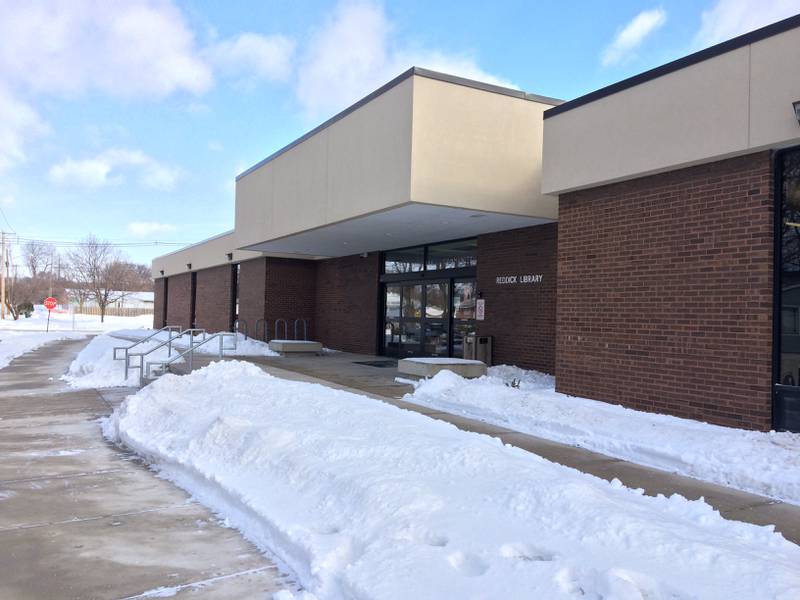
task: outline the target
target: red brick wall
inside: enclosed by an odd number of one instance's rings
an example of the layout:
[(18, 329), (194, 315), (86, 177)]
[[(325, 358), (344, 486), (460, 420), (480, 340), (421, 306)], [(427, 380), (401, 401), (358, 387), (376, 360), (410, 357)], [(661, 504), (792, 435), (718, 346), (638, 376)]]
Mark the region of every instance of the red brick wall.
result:
[(178, 325), (184, 328), (190, 327), (191, 319), (191, 273), (183, 273), (183, 274), (168, 276), (167, 325)]
[(344, 351), (372, 354), (377, 353), (377, 319), (379, 288), (379, 253), (370, 253), (366, 258), (351, 256), (321, 261), (317, 264), (315, 331), (315, 337), (327, 347)]
[(559, 214), (556, 379), (560, 392), (622, 404), (640, 410), (666, 413), (730, 426), (769, 429), (771, 419), (772, 271), (772, 173), (770, 153), (763, 152), (560, 196)]
[[(555, 367), (557, 231), (556, 223), (479, 236), (478, 244), (477, 288), (486, 303), (485, 320), (477, 322), (478, 335), (493, 335), (493, 364), (510, 364), (553, 374)], [(541, 283), (496, 284), (497, 276), (543, 275)]]
[(197, 271), (195, 319), (195, 326), (211, 332), (224, 331), (230, 331), (232, 306), (231, 296), (232, 288), (232, 264), (226, 264), (215, 267), (203, 269)]
[[(267, 258), (259, 258), (240, 263), (239, 284), (239, 315), (247, 324), (249, 335), (263, 339), (263, 323), (259, 325), (258, 336), (254, 330), (257, 320), (265, 318), (265, 302), (266, 266)], [(268, 332), (272, 333), (272, 323)]]
[[(294, 319), (310, 319), (308, 334), (309, 339), (314, 339), (315, 306), (317, 261), (280, 258), (268, 258), (266, 262), (265, 313), (269, 323), (271, 337), (276, 337), (294, 339)], [(276, 319), (285, 319), (288, 326), (288, 337), (282, 324), (278, 332), (274, 331)], [(302, 337), (302, 325), (298, 324), (298, 337)]]
[(164, 327), (166, 318), (165, 310), (165, 290), (164, 290), (166, 278), (156, 278), (154, 281), (154, 307), (153, 328), (158, 329)]

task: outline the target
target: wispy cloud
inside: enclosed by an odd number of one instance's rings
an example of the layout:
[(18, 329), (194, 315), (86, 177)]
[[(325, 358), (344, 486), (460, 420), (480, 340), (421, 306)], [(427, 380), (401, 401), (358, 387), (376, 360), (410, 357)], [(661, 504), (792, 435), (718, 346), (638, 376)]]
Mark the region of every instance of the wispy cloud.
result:
[(800, 0), (772, 0), (768, 2), (761, 0), (718, 0), (712, 7), (702, 13), (701, 22), (701, 27), (695, 37), (695, 44), (699, 47), (706, 47), (726, 40), (800, 13)]
[(97, 188), (123, 183), (127, 174), (134, 173), (140, 184), (151, 189), (162, 190), (171, 190), (180, 178), (180, 170), (163, 164), (141, 151), (123, 148), (114, 148), (106, 151), (94, 157), (76, 160), (69, 158), (51, 167), (48, 173), (49, 179), (55, 183), (90, 188)]
[(394, 33), (394, 27), (381, 5), (367, 0), (340, 2), (325, 23), (310, 37), (298, 61), (295, 89), (296, 98), (307, 115), (314, 118), (343, 108), (412, 66), (426, 67), (492, 83), (514, 87), (511, 83), (480, 68), (474, 58), (467, 54), (457, 55), (426, 48), (416, 49), (404, 46)]
[(290, 37), (278, 34), (272, 35), (263, 35), (252, 33), (242, 33), (232, 38), (220, 41), (207, 49), (205, 53), (212, 64), (224, 73), (243, 78), (268, 81), (287, 81), (292, 73), (292, 62), (296, 43)]
[(661, 8), (643, 11), (638, 14), (619, 31), (611, 42), (603, 51), (601, 57), (601, 65), (608, 66), (622, 63), (634, 57), (637, 49), (641, 46), (645, 39), (658, 29), (663, 26), (667, 18), (666, 12)]
[(128, 223), (127, 228), (129, 233), (137, 237), (150, 237), (156, 235), (168, 234), (177, 230), (176, 226), (171, 224), (149, 221), (136, 221)]
[(0, 80), (0, 174), (16, 165), (25, 162), (28, 158), (26, 144), (32, 138), (43, 134), (49, 131), (49, 127), (36, 110), (28, 104), (13, 96), (4, 89)]
[(144, 96), (162, 97), (177, 91), (202, 93), (209, 89), (214, 81), (212, 71), (200, 57), (193, 34), (180, 10), (169, 1), (149, 0), (131, 0), (124, 2), (97, 2), (89, 0), (18, 2), (14, 0), (0, 0), (0, 79), (30, 91), (68, 95), (78, 95), (88, 91), (97, 90), (115, 96), (131, 97)]

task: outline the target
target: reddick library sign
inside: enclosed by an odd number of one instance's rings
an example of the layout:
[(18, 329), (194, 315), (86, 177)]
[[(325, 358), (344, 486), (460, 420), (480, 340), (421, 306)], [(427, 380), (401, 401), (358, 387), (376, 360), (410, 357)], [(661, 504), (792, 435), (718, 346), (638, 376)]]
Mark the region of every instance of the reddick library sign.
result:
[(502, 285), (509, 284), (538, 284), (542, 282), (543, 276), (542, 274), (527, 274), (523, 275), (496, 276), (496, 284)]

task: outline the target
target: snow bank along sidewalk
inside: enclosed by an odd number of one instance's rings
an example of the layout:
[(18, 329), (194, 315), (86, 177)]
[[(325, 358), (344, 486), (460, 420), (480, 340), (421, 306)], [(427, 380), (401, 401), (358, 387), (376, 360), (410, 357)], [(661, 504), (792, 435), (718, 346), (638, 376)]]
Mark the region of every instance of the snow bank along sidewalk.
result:
[(554, 391), (554, 378), (544, 374), (507, 366), (490, 367), (487, 376), (471, 380), (464, 379), (451, 372), (441, 372), (431, 379), (415, 382), (416, 391), (405, 396), (404, 400), (480, 420), (544, 438), (581, 447), (632, 462), (771, 497), (800, 505), (800, 434), (784, 432), (757, 432), (718, 426), (686, 419), (638, 411), (598, 401), (569, 396)]
[[(224, 355), (229, 356), (265, 356), (276, 357), (281, 355), (269, 349), (268, 343), (251, 338), (246, 338), (242, 333), (237, 333), (237, 345), (235, 350), (225, 350)], [(120, 337), (134, 339), (142, 339), (152, 334), (155, 330), (149, 329), (133, 329), (129, 330), (118, 330), (111, 333)], [(216, 340), (196, 349), (198, 353), (218, 355), (219, 347)], [(175, 340), (174, 346), (183, 349), (188, 348), (189, 340), (188, 335)], [(162, 332), (154, 336), (153, 340), (165, 341), (168, 336), (167, 332)], [(225, 348), (232, 346), (232, 340), (225, 338)]]
[(68, 339), (81, 339), (85, 337), (85, 334), (58, 332), (38, 332), (34, 333), (11, 331), (4, 331), (0, 328), (0, 369), (6, 367), (15, 358), (29, 352), (33, 351), (46, 344), (51, 342)]
[[(61, 377), (71, 388), (82, 389), (132, 386), (139, 386), (139, 369), (130, 369), (126, 380), (125, 373), (124, 360), (113, 360), (113, 347), (122, 347), (131, 343), (108, 335), (99, 335), (92, 339), (88, 345), (84, 347), (72, 362), (66, 374)], [(168, 349), (165, 345), (144, 358), (148, 361), (166, 360), (169, 358)], [(159, 342), (149, 341), (141, 344), (134, 349), (135, 352), (144, 352), (157, 346)], [(134, 357), (131, 364), (138, 364)], [(171, 356), (175, 356), (174, 348)], [(175, 362), (183, 362), (182, 358)]]
[[(153, 327), (153, 314), (147, 314), (135, 317), (123, 317), (107, 315), (102, 323), (97, 315), (72, 314), (64, 310), (56, 309), (50, 314), (49, 331), (69, 331), (100, 332), (123, 328)], [(9, 318), (0, 321), (0, 329), (40, 331), (44, 332), (48, 325), (48, 311), (41, 305), (36, 305), (30, 318), (21, 317), (16, 320)]]
[(221, 361), (182, 377), (166, 375), (127, 399), (104, 424), (105, 434), (144, 455), (164, 476), (193, 493), (291, 571), (305, 588), (321, 598), (643, 598), (800, 598), (800, 549), (769, 528), (725, 520), (703, 501), (648, 496), (556, 464), (487, 436), (464, 432), (451, 425), (362, 396), (318, 385), (274, 378), (250, 363)]

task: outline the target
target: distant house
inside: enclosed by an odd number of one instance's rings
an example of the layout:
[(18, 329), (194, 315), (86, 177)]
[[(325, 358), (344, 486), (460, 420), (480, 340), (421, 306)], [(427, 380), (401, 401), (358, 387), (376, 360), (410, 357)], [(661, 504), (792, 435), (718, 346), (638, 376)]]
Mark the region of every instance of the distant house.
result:
[[(115, 296), (122, 296), (118, 299), (109, 303), (109, 308), (122, 309), (136, 309), (149, 311), (153, 311), (154, 301), (154, 292), (142, 291), (126, 291), (114, 293)], [(67, 288), (66, 292), (70, 305), (81, 305), (79, 293), (76, 290)], [(95, 299), (91, 297), (83, 301), (82, 306), (85, 308), (96, 308), (98, 305)]]

